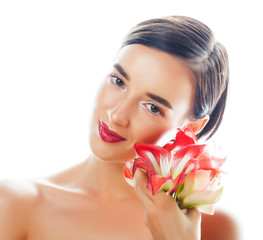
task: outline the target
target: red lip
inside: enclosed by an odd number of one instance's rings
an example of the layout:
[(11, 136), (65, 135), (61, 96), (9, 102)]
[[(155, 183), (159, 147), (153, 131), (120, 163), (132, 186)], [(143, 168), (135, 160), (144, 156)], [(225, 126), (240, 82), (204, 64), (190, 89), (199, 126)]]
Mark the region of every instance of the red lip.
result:
[(98, 131), (99, 129), (99, 134), (102, 140), (106, 142), (113, 143), (121, 142), (127, 140), (121, 136), (117, 133), (109, 129), (109, 128), (106, 123), (105, 123), (100, 120), (99, 122)]

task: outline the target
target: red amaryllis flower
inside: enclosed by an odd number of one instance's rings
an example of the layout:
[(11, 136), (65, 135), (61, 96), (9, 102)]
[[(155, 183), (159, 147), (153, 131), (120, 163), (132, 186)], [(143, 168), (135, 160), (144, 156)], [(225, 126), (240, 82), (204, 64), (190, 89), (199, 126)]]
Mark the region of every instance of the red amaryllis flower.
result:
[(146, 172), (148, 179), (147, 190), (151, 191), (153, 195), (157, 192), (162, 189), (175, 198), (181, 208), (197, 207), (200, 211), (211, 214), (213, 213), (213, 209), (212, 205), (219, 197), (222, 191), (218, 179), (221, 172), (220, 167), (226, 159), (216, 158), (210, 155), (206, 148), (206, 144), (198, 144), (197, 139), (193, 132), (189, 129), (182, 130), (178, 128), (178, 132), (174, 141), (171, 142), (162, 147), (153, 145), (136, 143), (134, 147), (137, 154), (137, 156), (133, 162), (127, 160), (124, 170), (124, 175), (126, 180), (130, 185), (134, 185), (133, 177), (137, 168), (141, 168)]

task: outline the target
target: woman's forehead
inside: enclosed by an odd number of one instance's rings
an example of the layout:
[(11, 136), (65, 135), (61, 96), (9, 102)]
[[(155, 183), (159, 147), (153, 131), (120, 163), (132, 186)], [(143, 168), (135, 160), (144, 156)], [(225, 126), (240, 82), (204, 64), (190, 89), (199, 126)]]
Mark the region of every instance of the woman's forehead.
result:
[(193, 101), (195, 89), (195, 81), (194, 76), (191, 70), (181, 59), (160, 50), (137, 44), (127, 45), (120, 50), (114, 62), (115, 67), (117, 71), (129, 81), (131, 81), (135, 86), (136, 82), (138, 90), (146, 90), (150, 91), (154, 94), (167, 98), (172, 102), (176, 104), (180, 100), (187, 100), (189, 103)]

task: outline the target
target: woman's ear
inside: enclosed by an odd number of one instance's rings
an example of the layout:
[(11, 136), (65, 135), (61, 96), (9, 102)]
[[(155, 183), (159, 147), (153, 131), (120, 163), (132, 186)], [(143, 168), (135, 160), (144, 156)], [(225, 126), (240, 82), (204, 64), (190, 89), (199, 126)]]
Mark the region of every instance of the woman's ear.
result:
[(201, 132), (204, 127), (205, 127), (208, 122), (210, 118), (209, 115), (205, 115), (203, 118), (199, 119), (196, 120), (187, 124), (185, 128), (191, 128), (195, 134), (197, 134)]

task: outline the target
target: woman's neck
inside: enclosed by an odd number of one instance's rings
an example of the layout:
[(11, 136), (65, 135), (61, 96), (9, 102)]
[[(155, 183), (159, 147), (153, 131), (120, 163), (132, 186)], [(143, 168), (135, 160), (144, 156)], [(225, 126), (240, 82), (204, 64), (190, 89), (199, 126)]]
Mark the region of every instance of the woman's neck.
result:
[(135, 195), (133, 188), (125, 181), (123, 173), (124, 163), (109, 162), (103, 161), (99, 159), (95, 156), (91, 154), (87, 160), (82, 165), (79, 169), (79, 173), (74, 182), (75, 187), (81, 188), (87, 192), (91, 191), (95, 193), (100, 197), (109, 199), (110, 198), (127, 198), (134, 197)]

